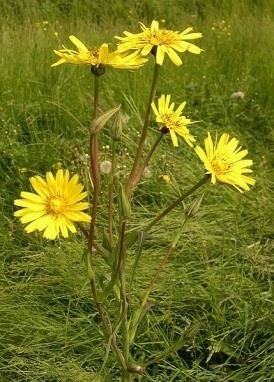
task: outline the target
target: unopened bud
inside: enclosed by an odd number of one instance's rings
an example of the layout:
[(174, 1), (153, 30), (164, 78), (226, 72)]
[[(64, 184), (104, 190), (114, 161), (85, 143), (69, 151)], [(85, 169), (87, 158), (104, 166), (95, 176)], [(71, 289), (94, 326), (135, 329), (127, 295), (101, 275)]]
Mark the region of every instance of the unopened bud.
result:
[(122, 119), (120, 109), (119, 109), (116, 115), (112, 126), (111, 133), (111, 138), (114, 140), (119, 140), (122, 134)]
[(112, 116), (120, 109), (120, 104), (119, 106), (111, 109), (103, 113), (94, 119), (91, 126), (91, 132), (94, 133), (99, 133), (99, 132), (105, 125)]
[(130, 203), (124, 189), (122, 184), (120, 183), (119, 182), (118, 204), (119, 212), (122, 219), (126, 219), (130, 216), (131, 212), (131, 208)]
[(195, 217), (197, 214), (202, 202), (204, 196), (204, 192), (200, 197), (196, 198), (186, 210), (186, 212), (185, 212), (188, 217)]
[(145, 368), (141, 366), (136, 364), (132, 364), (129, 369), (131, 373), (136, 374), (137, 374), (141, 375), (145, 373)]

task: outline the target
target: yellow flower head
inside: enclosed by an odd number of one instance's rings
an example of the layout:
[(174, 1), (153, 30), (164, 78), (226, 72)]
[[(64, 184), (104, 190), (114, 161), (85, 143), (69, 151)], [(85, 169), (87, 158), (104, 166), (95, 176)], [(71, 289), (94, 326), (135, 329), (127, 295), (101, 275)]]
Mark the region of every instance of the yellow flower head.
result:
[(154, 102), (151, 105), (154, 112), (156, 116), (156, 121), (159, 123), (162, 133), (169, 132), (174, 146), (178, 148), (178, 140), (176, 134), (177, 134), (184, 138), (187, 143), (192, 147), (196, 139), (189, 132), (187, 125), (191, 124), (192, 122), (184, 116), (180, 115), (185, 106), (186, 102), (184, 102), (174, 111), (174, 102), (170, 103), (170, 95), (162, 95), (158, 100), (158, 110)]
[(50, 66), (56, 66), (65, 63), (69, 63), (79, 65), (90, 65), (97, 68), (100, 67), (104, 68), (107, 67), (112, 67), (118, 69), (131, 69), (129, 70), (137, 69), (145, 63), (148, 60), (139, 56), (138, 51), (127, 55), (117, 51), (109, 52), (108, 44), (104, 43), (99, 49), (90, 50), (78, 39), (74, 36), (69, 36), (70, 40), (74, 43), (78, 50), (79, 51), (72, 50), (65, 48), (61, 50), (53, 50), (61, 58), (55, 63)]
[(198, 54), (203, 50), (195, 45), (188, 42), (188, 40), (196, 39), (202, 37), (202, 33), (190, 33), (194, 28), (188, 28), (179, 34), (179, 32), (166, 29), (160, 29), (157, 21), (153, 20), (149, 29), (144, 24), (140, 23), (141, 27), (143, 31), (141, 33), (135, 34), (125, 31), (124, 33), (126, 37), (114, 36), (122, 42), (118, 46), (118, 51), (125, 52), (132, 49), (140, 51), (141, 56), (146, 56), (151, 52), (156, 55), (156, 63), (162, 66), (165, 54), (169, 56), (173, 63), (178, 66), (182, 64), (182, 61), (176, 52), (183, 52), (188, 51), (192, 53)]
[(241, 146), (237, 148), (239, 141), (235, 138), (229, 139), (229, 134), (223, 133), (218, 143), (216, 138), (215, 145), (213, 142), (209, 132), (207, 137), (204, 141), (205, 145), (205, 150), (198, 146), (195, 147), (195, 151), (204, 164), (207, 174), (210, 174), (212, 183), (215, 184), (217, 180), (223, 183), (226, 183), (231, 185), (241, 192), (250, 190), (249, 185), (255, 185), (255, 179), (245, 175), (248, 173), (252, 173), (252, 170), (248, 168), (253, 164), (253, 160), (243, 159), (249, 152), (246, 150), (242, 150)]
[(74, 233), (77, 231), (73, 222), (90, 222), (91, 218), (87, 214), (81, 211), (88, 208), (89, 204), (86, 202), (79, 202), (87, 196), (87, 192), (83, 192), (83, 185), (78, 182), (79, 178), (76, 174), (69, 180), (69, 170), (58, 169), (55, 178), (51, 172), (47, 172), (46, 176), (46, 180), (39, 176), (30, 177), (30, 182), (36, 193), (25, 192), (21, 192), (22, 199), (15, 199), (14, 204), (23, 208), (15, 212), (14, 215), (19, 218), (23, 224), (29, 223), (25, 228), (26, 232), (30, 233), (35, 230), (44, 231), (43, 236), (48, 239), (54, 239), (59, 236), (60, 231), (65, 238), (68, 237), (68, 230)]

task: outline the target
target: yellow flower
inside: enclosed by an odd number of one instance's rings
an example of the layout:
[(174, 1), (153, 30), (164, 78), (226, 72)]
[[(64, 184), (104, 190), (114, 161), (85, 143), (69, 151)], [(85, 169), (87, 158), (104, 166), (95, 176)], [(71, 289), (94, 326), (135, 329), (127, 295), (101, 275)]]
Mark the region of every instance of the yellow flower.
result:
[(165, 174), (166, 175), (161, 175), (160, 178), (167, 184), (171, 182), (171, 180), (170, 176)]
[(57, 62), (51, 65), (53, 67), (64, 63), (68, 63), (80, 65), (90, 65), (97, 68), (100, 67), (112, 67), (118, 69), (137, 69), (144, 64), (148, 60), (139, 56), (138, 51), (127, 55), (123, 54), (117, 51), (109, 52), (108, 44), (104, 43), (99, 49), (90, 50), (78, 39), (74, 36), (69, 36), (70, 40), (74, 43), (78, 50), (79, 51), (72, 50), (65, 48), (59, 51), (55, 50), (54, 51), (60, 58)]
[(118, 46), (118, 51), (125, 52), (132, 49), (138, 50), (142, 56), (146, 56), (151, 52), (156, 55), (156, 63), (162, 66), (165, 54), (169, 56), (173, 63), (178, 66), (182, 64), (182, 61), (176, 52), (183, 52), (188, 51), (192, 53), (198, 54), (203, 50), (196, 46), (184, 40), (190, 40), (202, 37), (202, 33), (190, 33), (194, 28), (188, 28), (179, 34), (179, 32), (166, 29), (159, 29), (159, 24), (157, 21), (153, 20), (149, 29), (144, 24), (140, 23), (143, 32), (135, 34), (125, 31), (124, 33), (126, 37), (114, 36), (122, 42)]
[(248, 168), (253, 164), (253, 161), (248, 159), (242, 159), (248, 154), (248, 150), (242, 150), (241, 146), (237, 147), (239, 142), (235, 137), (230, 139), (229, 134), (223, 133), (219, 141), (216, 140), (214, 145), (210, 134), (209, 132), (207, 137), (204, 141), (205, 145), (205, 150), (198, 146), (195, 147), (195, 151), (204, 164), (207, 174), (210, 174), (212, 183), (215, 184), (217, 180), (223, 183), (226, 183), (231, 185), (241, 192), (250, 190), (249, 185), (255, 185), (255, 179), (245, 175), (248, 173), (252, 173), (252, 170)]
[(23, 224), (29, 223), (25, 228), (26, 232), (30, 233), (35, 230), (44, 231), (43, 236), (48, 239), (54, 239), (59, 236), (59, 231), (66, 239), (69, 230), (74, 233), (77, 231), (73, 222), (90, 222), (91, 217), (81, 211), (88, 208), (89, 204), (86, 202), (78, 202), (87, 196), (87, 192), (83, 192), (83, 185), (77, 182), (79, 178), (76, 174), (69, 180), (69, 170), (58, 169), (55, 178), (51, 172), (47, 172), (46, 176), (46, 180), (39, 176), (30, 177), (30, 182), (36, 193), (26, 192), (21, 192), (22, 199), (15, 199), (14, 204), (23, 208), (15, 212), (14, 215), (19, 218)]
[(187, 143), (192, 147), (193, 147), (192, 141), (194, 143), (196, 139), (189, 132), (187, 125), (191, 124), (192, 122), (184, 116), (180, 115), (185, 106), (186, 102), (183, 102), (174, 112), (174, 102), (170, 103), (170, 95), (162, 95), (158, 100), (158, 110), (154, 102), (151, 105), (154, 112), (156, 116), (156, 120), (159, 124), (162, 132), (165, 133), (169, 132), (174, 146), (178, 148), (178, 140), (176, 134), (177, 134), (184, 138)]

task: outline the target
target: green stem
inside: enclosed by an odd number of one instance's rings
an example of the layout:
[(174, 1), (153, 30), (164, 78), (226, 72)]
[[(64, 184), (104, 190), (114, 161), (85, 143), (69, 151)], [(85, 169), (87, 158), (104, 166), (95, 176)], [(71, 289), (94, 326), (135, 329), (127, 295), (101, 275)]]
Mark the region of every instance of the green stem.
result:
[(108, 210), (108, 220), (109, 238), (109, 242), (112, 249), (113, 245), (113, 196), (114, 176), (115, 174), (117, 161), (116, 154), (116, 147), (117, 143), (114, 139), (112, 144), (111, 165), (111, 172), (109, 180), (109, 192), (108, 199), (109, 197)]
[(163, 138), (164, 134), (161, 132), (157, 137), (152, 146), (143, 163), (143, 164), (136, 175), (133, 179), (133, 183), (136, 184), (137, 184), (145, 168), (148, 164), (153, 154), (162, 138)]
[(141, 256), (144, 242), (145, 240), (145, 236), (144, 232), (140, 232), (139, 244), (134, 257), (135, 257), (134, 263), (132, 267), (132, 269), (130, 273), (129, 292), (129, 296), (131, 293), (132, 286), (137, 269)]
[(209, 175), (206, 174), (203, 178), (199, 181), (187, 191), (184, 193), (167, 207), (157, 216), (147, 225), (145, 226), (143, 230), (144, 232), (148, 232), (151, 228), (165, 216), (181, 203), (181, 202), (193, 193), (210, 179)]
[(147, 301), (150, 294), (160, 275), (168, 261), (175, 248), (183, 231), (183, 228), (188, 218), (189, 217), (186, 217), (183, 222), (170, 247), (166, 254), (159, 265), (157, 270), (153, 278), (152, 279), (145, 295), (142, 302), (142, 308), (146, 308)]
[(128, 306), (126, 293), (125, 276), (125, 258), (126, 252), (125, 243), (125, 239), (126, 221), (123, 221), (121, 227), (120, 242), (120, 246), (117, 266), (118, 268), (118, 272), (120, 284), (120, 295), (121, 307), (120, 320), (122, 327), (122, 341), (123, 355), (126, 362), (128, 362), (129, 356), (129, 346), (128, 333), (127, 316), (127, 312)]
[(94, 78), (94, 93), (93, 110), (93, 119), (94, 119), (98, 116), (99, 112), (99, 77), (95, 75)]
[[(100, 186), (99, 156), (99, 150), (98, 133), (91, 132), (90, 137), (90, 165), (93, 183), (94, 187), (93, 194), (93, 201), (92, 210), (91, 214), (92, 218), (90, 225), (88, 236), (88, 247), (91, 257), (92, 255), (92, 249), (94, 242), (94, 237), (96, 221), (97, 211), (99, 202)], [(106, 335), (109, 337), (112, 349), (116, 356), (125, 376), (129, 374), (128, 369), (127, 363), (118, 345), (117, 346), (116, 336), (112, 329), (111, 323), (109, 321), (101, 303), (98, 298), (98, 294), (96, 284), (94, 278), (91, 281), (91, 288), (93, 296), (100, 318), (105, 329)], [(93, 119), (97, 118), (99, 111), (99, 76), (94, 75), (94, 104)]]
[[(90, 132), (90, 165), (92, 177), (93, 185), (93, 203), (91, 213), (92, 219), (90, 225), (88, 243), (89, 252), (92, 254), (92, 249), (96, 222), (97, 212), (99, 202), (100, 184), (99, 157), (98, 153), (99, 153), (98, 133), (94, 133)], [(98, 116), (99, 108), (99, 77), (94, 75), (94, 103), (93, 118), (96, 118)]]
[(123, 371), (127, 372), (128, 368), (123, 355), (117, 344), (115, 333), (113, 331), (110, 323), (105, 314), (102, 303), (98, 301), (97, 295), (98, 296), (96, 285), (94, 280), (91, 280), (91, 288), (93, 296), (96, 306), (98, 312), (101, 320), (106, 331), (107, 336), (110, 338), (110, 341), (113, 352), (115, 353), (118, 361)]
[[(94, 187), (93, 194), (92, 218), (88, 235), (88, 247), (91, 257), (92, 255), (92, 248), (94, 244), (94, 236), (97, 212), (99, 202), (100, 184), (99, 157), (98, 133), (90, 133), (90, 165)], [(95, 280), (91, 279), (91, 288), (94, 300), (101, 320), (105, 329), (107, 335), (110, 339), (112, 349), (116, 355), (118, 361), (121, 367), (125, 371), (127, 371), (127, 365), (124, 358), (122, 353), (117, 344), (116, 339), (115, 333), (113, 332), (111, 324), (108, 319), (104, 311), (102, 303), (98, 299), (98, 294), (96, 286)], [(93, 119), (97, 118), (99, 111), (99, 76), (94, 75), (94, 104)]]
[(155, 97), (157, 85), (158, 80), (160, 71), (160, 65), (155, 62), (154, 73), (149, 98), (142, 132), (140, 138), (138, 147), (135, 156), (133, 164), (129, 178), (126, 188), (126, 194), (129, 196), (136, 185), (138, 181), (136, 174), (142, 154), (149, 125), (151, 117), (152, 110), (151, 105)]
[[(187, 191), (184, 193), (178, 198), (173, 202), (164, 210), (158, 215), (149, 223), (143, 228), (141, 230), (142, 233), (146, 233), (158, 222), (176, 207), (185, 199), (193, 193), (210, 179), (210, 176), (206, 174), (203, 178), (199, 181)], [(126, 243), (127, 247), (129, 247), (133, 245), (138, 239), (140, 230), (134, 230), (127, 235), (126, 239)]]

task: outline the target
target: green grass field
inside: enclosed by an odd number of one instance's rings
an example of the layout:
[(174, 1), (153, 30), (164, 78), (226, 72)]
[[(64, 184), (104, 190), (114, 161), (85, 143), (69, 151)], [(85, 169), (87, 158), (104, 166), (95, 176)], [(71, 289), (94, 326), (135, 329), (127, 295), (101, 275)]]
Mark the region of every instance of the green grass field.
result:
[[(185, 115), (193, 120), (200, 121), (191, 128), (200, 143), (209, 130), (213, 136), (227, 132), (238, 139), (254, 162), (253, 168), (256, 184), (249, 192), (242, 194), (230, 187), (208, 184), (205, 188), (205, 197), (197, 217), (189, 221), (177, 247), (150, 298), (151, 307), (136, 338), (132, 354), (140, 363), (148, 361), (167, 348), (188, 328), (198, 326), (196, 330), (174, 354), (147, 367), (145, 374), (133, 381), (232, 382), (274, 382), (274, 257), (274, 193), (273, 114), (274, 40), (273, 1), (252, 0), (142, 1), (112, 1), (100, 6), (101, 1), (27, 0), (2, 0), (0, 6), (0, 90), (0, 183), (1, 187), (0, 242), (1, 253), (0, 280), (0, 382), (59, 382), (119, 381), (119, 371), (112, 354), (105, 358), (107, 345), (104, 341), (101, 324), (92, 299), (82, 259), (85, 244), (81, 233), (52, 242), (43, 239), (40, 233), (26, 234), (21, 223), (12, 215), (16, 208), (12, 203), (22, 190), (30, 190), (29, 177), (55, 170), (60, 166), (81, 174), (84, 183), (86, 173), (83, 159), (88, 151), (88, 129), (92, 119), (93, 80), (88, 68), (69, 65), (51, 68), (57, 57), (52, 50), (72, 46), (67, 36), (74, 34), (91, 47), (107, 42), (114, 48), (117, 41), (113, 37), (127, 30), (139, 32), (138, 21), (149, 25), (153, 19), (159, 20), (162, 27), (180, 31), (190, 26), (204, 35), (197, 45), (205, 51), (199, 55), (183, 54), (183, 66), (177, 67), (165, 59), (156, 96), (171, 93), (176, 104), (186, 101)], [(142, 178), (134, 196), (134, 225), (145, 221), (203, 176), (203, 169), (196, 155), (183, 144), (176, 148), (171, 145), (169, 137), (165, 137), (150, 164), (151, 178)], [(145, 109), (152, 73), (152, 65), (148, 64), (136, 72), (109, 70), (102, 80), (103, 111), (121, 104), (125, 122), (119, 153), (121, 180), (127, 177)], [(154, 227), (144, 245), (144, 249), (134, 282), (136, 303), (147, 286), (159, 260), (163, 257), (183, 219), (183, 206), (174, 211)], [(99, 208), (98, 226), (103, 227), (107, 201), (104, 197), (108, 179), (102, 177), (102, 203)], [(101, 160), (110, 160), (110, 138), (105, 132), (100, 139)], [(129, 252), (128, 267), (133, 264), (136, 247)], [(234, 92), (244, 92), (244, 99), (231, 98)], [(165, 183), (160, 179), (161, 175), (170, 175), (171, 183)], [(155, 138), (155, 126), (150, 130), (151, 140)], [(98, 268), (103, 266), (98, 259)]]

